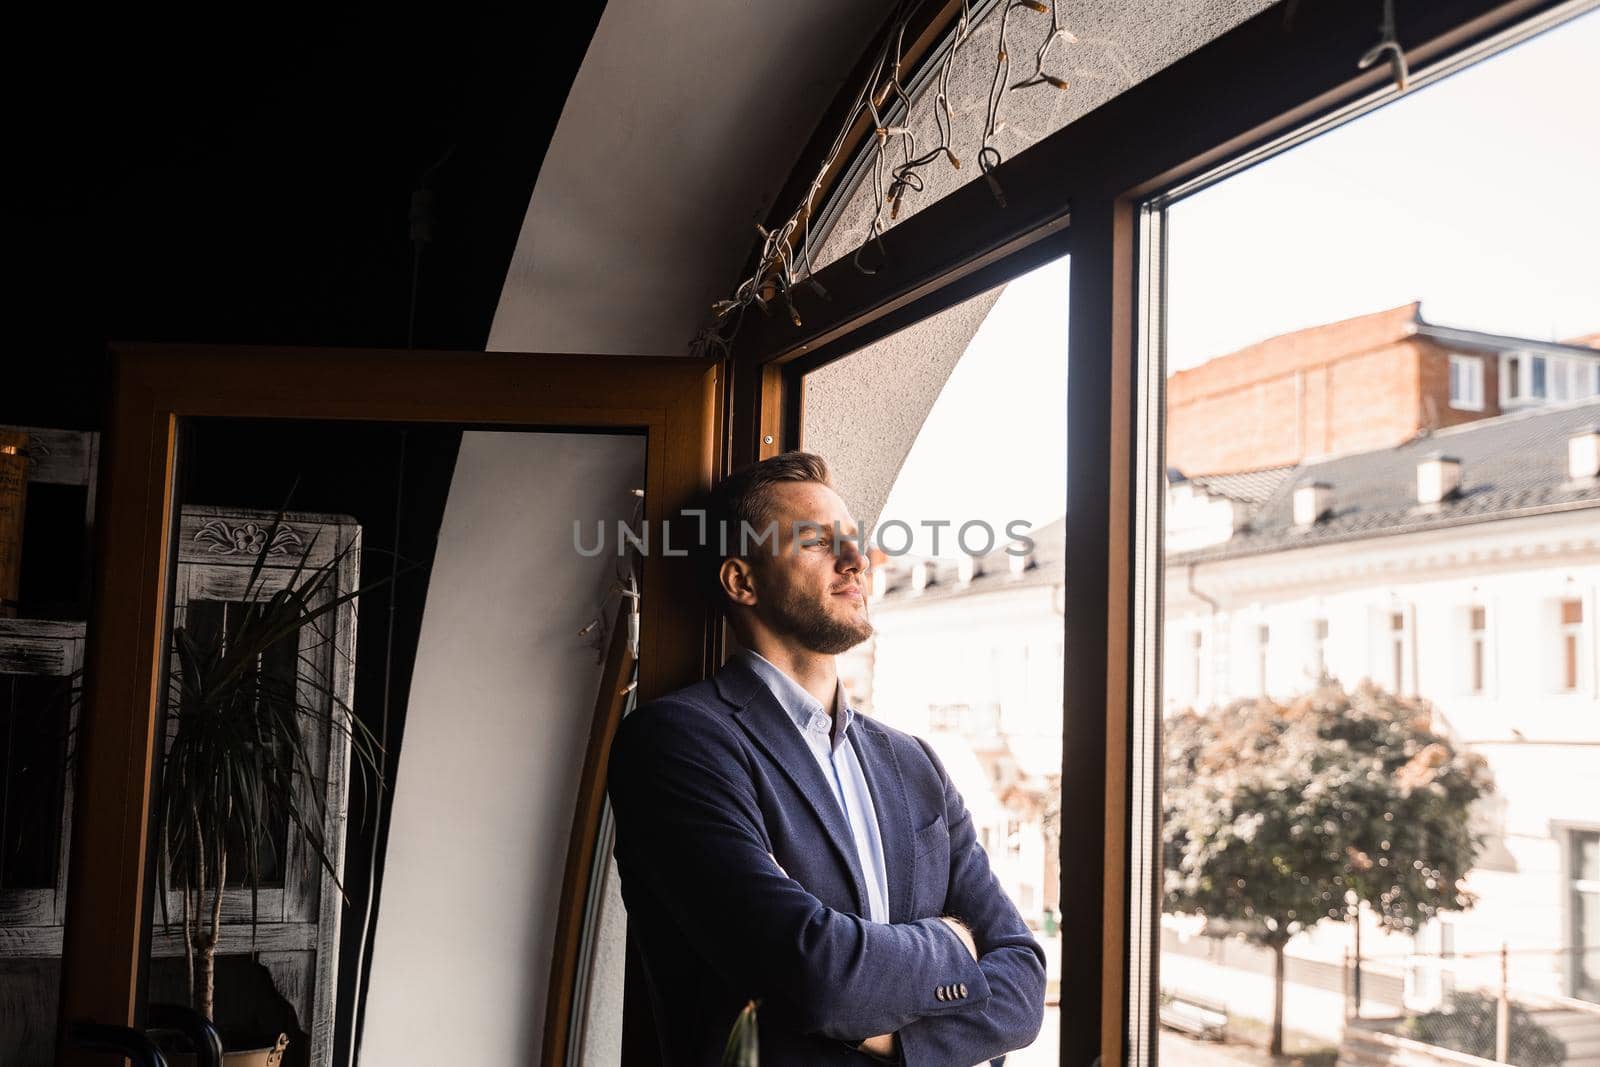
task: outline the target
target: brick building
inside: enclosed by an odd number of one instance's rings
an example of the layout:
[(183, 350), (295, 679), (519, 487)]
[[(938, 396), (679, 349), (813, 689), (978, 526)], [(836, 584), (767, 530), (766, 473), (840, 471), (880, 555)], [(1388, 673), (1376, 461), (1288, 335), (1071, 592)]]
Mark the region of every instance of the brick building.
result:
[(1600, 334), (1563, 342), (1549, 342), (1435, 325), (1422, 319), (1420, 302), (1400, 307), (1281, 335), (1174, 374), (1167, 380), (1167, 465), (1188, 476), (1256, 470), (1399, 444), (1430, 431), (1523, 408), (1600, 396)]

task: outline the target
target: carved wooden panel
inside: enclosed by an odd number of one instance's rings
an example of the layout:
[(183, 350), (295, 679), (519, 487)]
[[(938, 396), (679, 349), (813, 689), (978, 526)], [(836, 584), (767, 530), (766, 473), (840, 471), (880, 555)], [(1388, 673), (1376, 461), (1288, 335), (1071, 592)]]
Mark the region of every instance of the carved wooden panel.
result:
[[(308, 1038), (295, 1061), (330, 1066), (342, 902), (333, 878), (283, 830), (288, 846), (257, 898), (257, 924), (252, 934), (250, 890), (240, 885), (225, 890), (219, 956), (245, 956), (253, 951)], [(0, 859), (0, 1063), (13, 1067), (51, 1063), (62, 946), (72, 788), (65, 752), (41, 755), (48, 746), (35, 743), (27, 752), (30, 775), (52, 770), (54, 786), (33, 790), (47, 799), (49, 816), (29, 825), (34, 838), (41, 824), (49, 826), (49, 864), (41, 861), (32, 837), (25, 885), (10, 885)], [(255, 556), (265, 545), (268, 560), (257, 580), (257, 596), (283, 589), (297, 566), (316, 567), (348, 549), (324, 598), (333, 599), (358, 587), (360, 528), (346, 516), (291, 513), (274, 529), (272, 512), (189, 506), (181, 511), (173, 625), (226, 625), (231, 611), (243, 610)], [(83, 663), (84, 623), (0, 619), (0, 747), (17, 734), (17, 723), (46, 725), (57, 693), (69, 690)], [(302, 699), (323, 699), (328, 711), (346, 716), (353, 702), (356, 607), (352, 601), (323, 617), (282, 654), (287, 670), (298, 677)], [(326, 849), (342, 880), (350, 750), (346, 730), (308, 729), (306, 748), (324, 783)], [(181, 893), (172, 892), (166, 901), (172, 925), (164, 926), (161, 900), (156, 901), (150, 953), (156, 962), (184, 957)], [(6, 765), (15, 742), (0, 748), (0, 856), (8, 840), (4, 799), (20, 795), (17, 772)], [(172, 1000), (170, 965), (161, 965), (150, 989)], [(58, 709), (69, 729), (49, 732), (65, 747), (76, 703), (65, 699)], [(64, 476), (86, 459), (64, 451), (57, 454)], [(227, 977), (219, 964), (219, 984)]]
[[(209, 507), (184, 507), (180, 520), (173, 626), (199, 623), (208, 612), (214, 626), (243, 602), (258, 553), (265, 547), (266, 558), (254, 596), (271, 595), (291, 581), (297, 568), (322, 566), (344, 552), (335, 580), (322, 595), (329, 601), (355, 589), (359, 581), (360, 528), (351, 519), (334, 515), (289, 513), (275, 526), (273, 513)], [(342, 902), (334, 879), (285, 828), (287, 846), (269, 889), (264, 883), (257, 900), (256, 949), (309, 1036), (309, 1064), (324, 1067), (331, 1062), (337, 961)], [(333, 698), (331, 711), (353, 705), (356, 608), (352, 601), (323, 617), (302, 633), (285, 669), (298, 670), (302, 700)], [(313, 764), (326, 770), (324, 831), (327, 851), (342, 881), (350, 749), (346, 731), (309, 730), (304, 741)], [(240, 886), (224, 891), (223, 952), (249, 951), (251, 903), (249, 889)], [(177, 929), (166, 935), (157, 924), (152, 951), (155, 956), (182, 955), (183, 941)], [(173, 916), (181, 915), (181, 893), (168, 893), (168, 905)]]

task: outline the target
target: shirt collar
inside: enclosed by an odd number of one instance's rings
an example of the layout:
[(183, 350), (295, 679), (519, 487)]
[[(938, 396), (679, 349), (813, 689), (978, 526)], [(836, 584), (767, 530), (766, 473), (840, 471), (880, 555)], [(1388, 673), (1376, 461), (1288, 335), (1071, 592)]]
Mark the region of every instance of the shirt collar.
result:
[[(739, 649), (736, 653), (763, 681), (787, 714), (803, 734), (812, 733), (829, 734), (834, 722), (820, 702), (779, 668), (751, 649)], [(854, 711), (849, 705), (843, 684), (838, 682), (835, 691), (835, 708), (842, 710), (842, 725), (838, 731), (830, 735), (831, 748), (837, 749), (842, 744), (854, 717)]]

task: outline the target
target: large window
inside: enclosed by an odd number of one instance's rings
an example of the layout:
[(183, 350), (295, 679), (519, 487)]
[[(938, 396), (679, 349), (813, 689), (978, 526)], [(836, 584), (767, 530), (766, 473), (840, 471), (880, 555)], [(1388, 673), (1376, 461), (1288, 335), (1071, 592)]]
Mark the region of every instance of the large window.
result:
[[(1165, 448), (1166, 531), (1159, 559), (1163, 638), (1183, 653), (1165, 657), (1158, 1005), (1164, 1064), (1215, 1063), (1214, 1039), (1342, 1062), (1361, 1041), (1418, 1040), (1493, 1059), (1449, 1032), (1470, 1011), (1490, 1010), (1503, 987), (1533, 1029), (1511, 1031), (1514, 1046), (1556, 1024), (1550, 997), (1596, 997), (1587, 945), (1597, 941), (1600, 837), (1561, 829), (1600, 820), (1600, 721), (1571, 713), (1571, 693), (1590, 694), (1587, 608), (1600, 584), (1592, 543), (1600, 496), (1568, 473), (1568, 448), (1600, 415), (1592, 384), (1600, 316), (1600, 272), (1583, 248), (1600, 243), (1600, 209), (1588, 194), (1600, 124), (1583, 100), (1600, 92), (1588, 54), (1600, 45), (1600, 14), (1587, 14), (1216, 181), (1150, 204), (1144, 216), (1158, 332), (1146, 350), (1161, 366)], [(1471, 142), (1480, 153), (1539, 160), (1538, 168), (1460, 170), (1448, 146)], [(1513, 198), (1544, 223), (1482, 226), (1481, 202)], [(1499, 667), (1490, 689), (1490, 603)], [(1528, 287), (1496, 284), (1509, 269), (1527, 275)], [(1307, 669), (1282, 668), (1291, 651)]]
[(1066, 427), (1059, 401), (1066, 387), (1067, 261), (1059, 259), (805, 376), (802, 444), (826, 457), (859, 524), (874, 529), (873, 638), (839, 659), (854, 706), (879, 720), (925, 739), (960, 791), (997, 880), (1045, 951), (1047, 981), (1045, 1026), (1035, 1044), (1006, 1056), (1007, 1067), (1054, 1067), (1059, 1063), (1062, 948), (1059, 855), (1061, 809)]
[[(1545, 12), (1521, 27), (1503, 6), (1472, 25), (1431, 7), (1401, 35), (1421, 40), (1409, 92), (1351, 82), (1351, 62), (1336, 61), (1252, 116), (1128, 144), (1127, 135), (1230, 84), (1224, 110), (1240, 104), (1233, 74), (1281, 46), (1298, 58), (1273, 70), (1290, 81), (1342, 31), (1326, 10), (1287, 4), (1001, 167), (1010, 203), (933, 181), (901, 210), (885, 273), (863, 283), (840, 261), (822, 271), (836, 308), (802, 307), (803, 327), (760, 319), (749, 391), (783, 382), (782, 413), (761, 411), (761, 447), (813, 446), (859, 474), (845, 494), (866, 521), (896, 516), (914, 471), (937, 471), (936, 501), (1008, 485), (1019, 469), (1046, 483), (1055, 472), (1029, 445), (1045, 381), (1002, 370), (983, 381), (961, 379), (973, 348), (1048, 249), (1073, 252), (1068, 535), (1060, 609), (1065, 632), (1058, 807), (1062, 948), (1050, 964), (1062, 1062), (1217, 1063), (1223, 1042), (1282, 1048), (1332, 1061), (1347, 1036), (1429, 1021), (1489, 989), (1501, 941), (1516, 936), (1507, 968), (1520, 1006), (1559, 992), (1557, 961), (1570, 947), (1565, 910), (1530, 931), (1505, 920), (1519, 894), (1566, 899), (1550, 806), (1573, 826), (1594, 816), (1576, 785), (1593, 776), (1597, 735), (1549, 697), (1556, 600), (1593, 601), (1593, 494), (1563, 458), (1597, 412), (1552, 366), (1593, 366), (1600, 276), (1586, 250), (1600, 234), (1582, 179), (1594, 170), (1591, 65), (1597, 17)], [(873, 685), (894, 673), (932, 690), (904, 702), (906, 718), (939, 733), (1011, 732), (1015, 708), (1032, 704), (1041, 641), (993, 639), (1014, 617), (975, 611), (994, 570), (986, 561), (881, 561)], [(819, 263), (871, 244), (874, 193), (866, 183), (822, 214)], [(998, 814), (978, 835), (998, 870), (1028, 855), (1026, 814)], [(934, 651), (933, 631), (888, 628), (962, 605), (963, 658)], [(1461, 168), (1464, 143), (1539, 162), (1537, 168)], [(1004, 787), (985, 738), (968, 737), (973, 783)], [(1509, 226), (1482, 205), (1503, 202), (1510, 184), (1529, 217)], [(941, 425), (929, 391), (943, 407), (969, 393), (970, 417)], [(897, 663), (896, 638), (915, 636), (926, 653)], [(1027, 582), (1028, 562), (1010, 558), (1008, 581)], [(1269, 136), (1271, 147), (1241, 159), (1237, 147)], [(1564, 550), (1530, 547), (1530, 529)]]

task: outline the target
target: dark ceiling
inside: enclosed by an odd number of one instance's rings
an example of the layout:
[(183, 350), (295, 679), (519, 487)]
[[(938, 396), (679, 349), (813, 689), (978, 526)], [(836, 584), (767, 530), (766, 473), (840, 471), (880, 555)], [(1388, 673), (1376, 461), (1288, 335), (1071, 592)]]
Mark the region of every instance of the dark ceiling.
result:
[(523, 5), (489, 9), (443, 4), (423, 15), (403, 10), (341, 10), (332, 5), (212, 7), (182, 16), (123, 7), (102, 15), (63, 5), (12, 46), (31, 41), (14, 99), (13, 171), (28, 180), (14, 213), (23, 239), (11, 242), (23, 287), (13, 291), (13, 342), (0, 392), (0, 422), (92, 426), (97, 422), (103, 355), (108, 339), (403, 347), (407, 341), (413, 270), (409, 217), (415, 188), (432, 186), (436, 220), (418, 272), (415, 343), (427, 347), (482, 349), (536, 176), (603, 4)]

